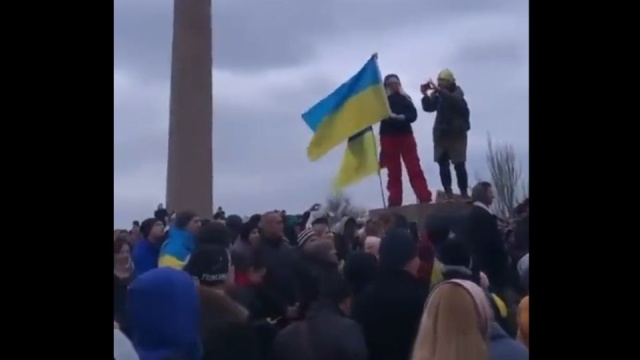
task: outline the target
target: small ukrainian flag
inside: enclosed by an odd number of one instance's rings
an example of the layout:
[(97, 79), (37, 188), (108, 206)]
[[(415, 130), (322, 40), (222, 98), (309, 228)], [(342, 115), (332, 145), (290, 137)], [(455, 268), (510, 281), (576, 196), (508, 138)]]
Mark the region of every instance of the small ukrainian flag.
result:
[(378, 173), (380, 169), (377, 154), (377, 145), (375, 136), (372, 127), (368, 127), (349, 138), (341, 166), (339, 171), (333, 183), (334, 190), (339, 191), (350, 185), (354, 184), (367, 177)]
[(315, 161), (327, 154), (330, 150), (360, 131), (377, 123), (391, 115), (386, 94), (377, 61), (377, 56), (375, 53), (360, 70), (350, 79), (339, 87), (328, 96), (319, 102), (302, 115), (303, 120), (315, 132), (307, 149), (307, 155), (311, 161)]

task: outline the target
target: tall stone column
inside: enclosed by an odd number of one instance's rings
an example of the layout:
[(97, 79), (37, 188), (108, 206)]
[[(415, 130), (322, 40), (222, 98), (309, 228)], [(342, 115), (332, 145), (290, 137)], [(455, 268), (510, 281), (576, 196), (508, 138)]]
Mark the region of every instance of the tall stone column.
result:
[(166, 190), (166, 206), (169, 211), (174, 210), (178, 211), (191, 210), (202, 216), (210, 217), (213, 212), (213, 176), (212, 131), (213, 112), (212, 97), (212, 45), (211, 0), (174, 0), (174, 13), (171, 76), (167, 179)]

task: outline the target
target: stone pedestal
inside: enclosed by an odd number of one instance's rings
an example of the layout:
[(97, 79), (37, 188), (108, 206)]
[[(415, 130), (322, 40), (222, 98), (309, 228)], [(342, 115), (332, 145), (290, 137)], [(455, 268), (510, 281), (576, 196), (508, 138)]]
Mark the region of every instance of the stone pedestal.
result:
[(385, 213), (397, 213), (403, 215), (411, 222), (417, 222), (419, 230), (423, 228), (425, 223), (430, 216), (462, 216), (468, 213), (472, 205), (467, 202), (462, 202), (456, 201), (454, 202), (424, 204), (415, 204), (400, 206), (401, 207), (384, 208), (369, 210), (369, 214), (370, 218), (376, 218)]
[(211, 0), (174, 0), (174, 15), (171, 74), (169, 134), (166, 197), (166, 206), (169, 211), (174, 210), (178, 211), (191, 210), (209, 218), (213, 212), (213, 179), (212, 126), (213, 115), (212, 102), (212, 45)]

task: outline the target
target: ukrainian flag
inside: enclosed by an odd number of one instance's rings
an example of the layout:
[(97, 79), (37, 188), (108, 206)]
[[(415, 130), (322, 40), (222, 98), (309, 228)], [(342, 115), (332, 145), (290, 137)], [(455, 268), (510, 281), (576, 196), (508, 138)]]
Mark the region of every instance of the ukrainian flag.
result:
[(377, 148), (376, 139), (371, 126), (355, 134), (348, 139), (347, 146), (339, 172), (334, 181), (333, 186), (334, 190), (339, 191), (346, 187), (356, 183), (368, 176), (378, 173), (380, 169), (377, 156)]
[(386, 94), (377, 62), (377, 55), (374, 54), (360, 70), (350, 79), (325, 98), (319, 102), (301, 116), (314, 133), (307, 150), (307, 155), (311, 161), (317, 160), (328, 153), (332, 149), (358, 132), (390, 116), (390, 111)]

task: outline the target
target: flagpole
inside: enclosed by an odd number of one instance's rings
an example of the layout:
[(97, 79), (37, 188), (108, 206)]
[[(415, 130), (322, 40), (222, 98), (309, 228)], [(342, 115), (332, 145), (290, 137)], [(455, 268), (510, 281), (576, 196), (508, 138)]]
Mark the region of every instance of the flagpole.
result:
[(387, 208), (387, 204), (386, 203), (384, 190), (383, 183), (381, 175), (380, 162), (380, 158), (378, 154), (378, 150), (377, 141), (375, 135), (376, 134), (373, 134), (373, 126), (371, 129), (373, 136), (372, 137), (374, 153), (378, 163), (377, 175), (379, 180), (379, 184), (382, 202), (383, 204), (383, 208)]
[[(378, 168), (377, 173), (379, 181), (380, 192), (383, 205), (383, 208), (387, 208), (382, 178), (381, 175), (380, 162), (380, 158), (378, 154), (377, 140), (374, 133), (373, 135), (373, 127), (371, 127), (373, 143), (373, 146), (376, 158), (378, 162)], [(378, 58), (378, 54), (377, 52), (372, 55), (377, 65)], [(379, 66), (376, 66), (378, 70), (378, 75), (380, 79), (382, 79), (382, 75), (380, 72)], [(386, 104), (388, 108), (390, 107), (387, 101)], [(389, 109), (389, 113), (391, 112)]]

